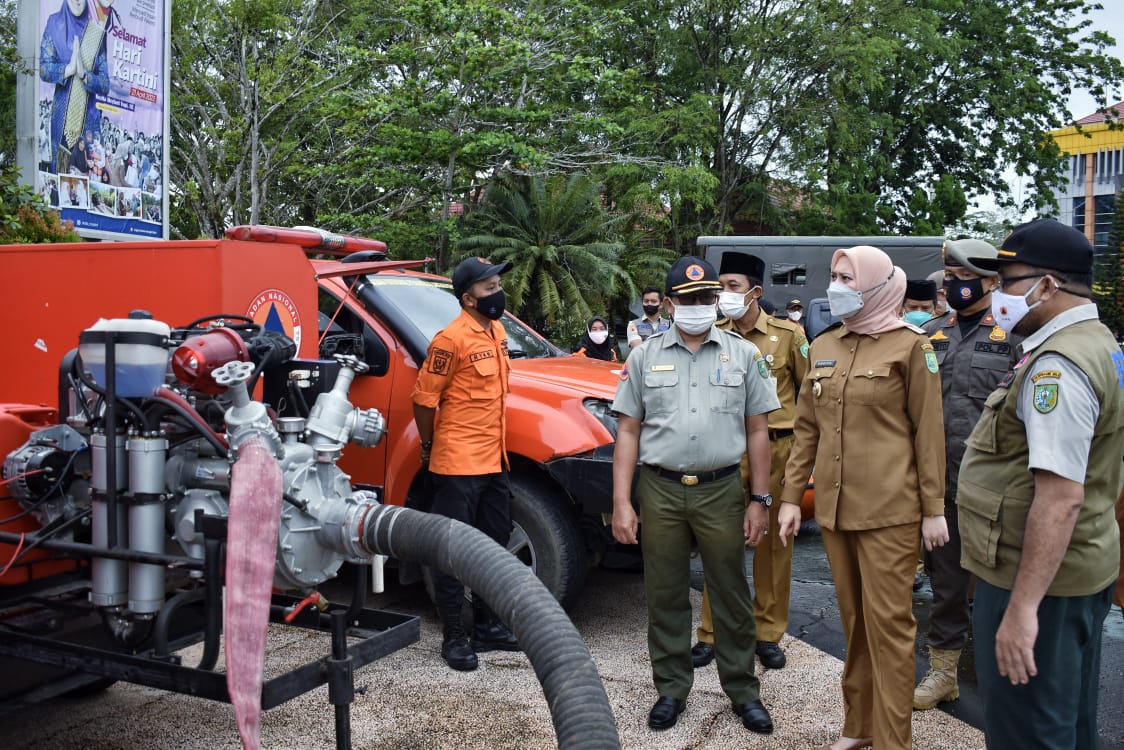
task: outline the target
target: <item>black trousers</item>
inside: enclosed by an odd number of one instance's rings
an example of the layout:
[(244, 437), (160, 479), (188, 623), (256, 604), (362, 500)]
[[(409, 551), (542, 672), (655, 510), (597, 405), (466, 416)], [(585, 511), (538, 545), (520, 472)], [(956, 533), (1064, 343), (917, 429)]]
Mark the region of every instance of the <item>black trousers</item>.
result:
[[(511, 494), (507, 470), (498, 473), (479, 475), (449, 475), (433, 474), (434, 484), (434, 494), (431, 512), (446, 516), (475, 527), (502, 546), (506, 545), (512, 531), (511, 512)], [(434, 581), (435, 604), (439, 610), (460, 609), (463, 603), (464, 585), (455, 578), (444, 574), (436, 574)]]
[(947, 544), (924, 553), (925, 566), (930, 578), (933, 595), (930, 613), (931, 620), (928, 635), (929, 646), (942, 650), (961, 650), (966, 643), (970, 616), (968, 603), (971, 575), (960, 566), (961, 542), (958, 521), (958, 510), (955, 502), (946, 500), (945, 513), (950, 538)]
[(1011, 591), (977, 580), (973, 612), (976, 668), (980, 693), (983, 703), (986, 744), (989, 750), (1093, 750), (1098, 746), (1097, 729), (1098, 695), (1103, 624), (1111, 605), (1112, 586), (1092, 595), (1076, 597), (1044, 597), (1038, 609), (1038, 635), (1033, 649), (1037, 674), (1024, 685), (1012, 685), (1009, 679), (999, 674), (995, 650), (995, 636), (1010, 599)]

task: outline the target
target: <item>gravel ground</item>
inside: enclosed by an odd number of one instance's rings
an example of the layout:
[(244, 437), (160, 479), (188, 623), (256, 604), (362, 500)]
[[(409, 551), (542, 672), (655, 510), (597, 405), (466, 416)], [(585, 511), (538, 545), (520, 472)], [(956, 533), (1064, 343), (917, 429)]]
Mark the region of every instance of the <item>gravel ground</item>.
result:
[[(808, 748), (835, 739), (842, 727), (841, 661), (803, 641), (787, 636), (788, 667), (761, 674), (763, 698), (774, 718), (776, 732), (768, 737), (749, 733), (730, 710), (713, 665), (698, 671), (687, 709), (674, 729), (655, 734), (646, 727), (647, 712), (655, 698), (646, 648), (646, 618), (641, 577), (632, 573), (597, 571), (572, 616), (589, 647), (606, 689), (624, 748)], [(358, 694), (352, 708), (352, 746), (357, 750), (550, 748), (556, 744), (547, 704), (528, 661), (521, 654), (493, 653), (481, 655), (481, 668), (469, 674), (448, 670), (439, 657), (440, 628), (431, 608), (415, 589), (372, 597), (370, 605), (423, 617), (420, 641), (356, 672)], [(35, 748), (98, 750), (182, 749), (215, 750), (240, 747), (231, 709), (226, 704), (120, 683), (93, 697), (50, 701), (25, 714), (6, 717), (0, 737), (4, 749)], [(263, 748), (335, 748), (333, 711), (323, 687), (264, 714)], [(918, 750), (983, 749), (982, 733), (945, 712), (914, 713), (914, 747)], [(287, 628), (272, 629), (266, 668), (270, 676), (324, 655), (329, 645), (325, 637)], [(185, 663), (194, 663), (201, 647), (185, 651)], [(699, 593), (691, 591), (697, 612)]]

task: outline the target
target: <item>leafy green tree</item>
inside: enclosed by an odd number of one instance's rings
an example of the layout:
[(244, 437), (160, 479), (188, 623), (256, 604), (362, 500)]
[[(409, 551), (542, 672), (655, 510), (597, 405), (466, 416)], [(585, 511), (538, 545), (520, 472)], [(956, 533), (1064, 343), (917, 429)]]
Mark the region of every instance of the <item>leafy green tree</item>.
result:
[(1093, 298), (1097, 305), (1101, 321), (1117, 336), (1118, 340), (1124, 340), (1124, 190), (1120, 190), (1115, 197), (1115, 211), (1106, 249), (1097, 256), (1094, 272), (1094, 283)]
[(511, 261), (514, 265), (503, 281), (512, 311), (540, 326), (557, 326), (567, 321), (584, 321), (595, 313), (602, 313), (611, 307), (614, 292), (630, 297), (637, 293), (636, 283), (619, 263), (625, 245), (613, 240), (622, 225), (633, 218), (628, 215), (612, 215), (601, 206), (600, 186), (585, 175), (534, 177), (506, 174), (491, 181), (479, 210), (471, 217), (467, 231), (478, 230), (458, 241), (455, 249), (460, 256), (482, 255), (494, 262)]
[(57, 211), (50, 209), (31, 187), (20, 183), (20, 171), (13, 163), (0, 161), (0, 244), (56, 242), (76, 242), (81, 240), (70, 222), (62, 222)]
[(968, 206), (956, 193), (992, 195), (1002, 208), (1015, 205), (1002, 173), (1008, 164), (1033, 182), (1023, 209), (1052, 203), (1052, 187), (1062, 176), (1063, 164), (1055, 144), (1041, 135), (1072, 120), (1064, 108), (1067, 95), (1077, 87), (1096, 92), (1102, 102), (1124, 77), (1124, 65), (1106, 52), (1112, 40), (1102, 33), (1088, 31), (1090, 3), (1079, 0), (1006, 0), (981, 4), (970, 0), (824, 0), (838, 17), (861, 17), (863, 24), (836, 27), (844, 36), (831, 49), (852, 49), (825, 81), (822, 106), (811, 113), (800, 134), (794, 135), (788, 167), (806, 178), (805, 188), (816, 201), (807, 211), (827, 214), (829, 224), (855, 224), (866, 230), (920, 233), (959, 221)]
[(16, 76), (21, 64), (17, 52), (17, 3), (12, 0), (0, 0), (0, 162), (12, 161), (15, 155), (16, 139), (15, 127), (16, 117), (15, 95), (16, 91)]

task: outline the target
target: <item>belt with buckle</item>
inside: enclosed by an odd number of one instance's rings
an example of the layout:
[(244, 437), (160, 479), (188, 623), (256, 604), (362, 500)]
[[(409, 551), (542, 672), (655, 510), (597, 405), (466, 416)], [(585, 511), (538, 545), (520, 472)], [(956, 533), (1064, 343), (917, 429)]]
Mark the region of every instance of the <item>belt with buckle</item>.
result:
[(689, 473), (670, 471), (654, 465), (646, 464), (646, 466), (662, 478), (677, 481), (686, 486), (692, 486), (717, 480), (725, 477), (739, 470), (739, 464), (734, 464), (729, 466), (706, 472)]
[(773, 441), (791, 436), (795, 433), (793, 429), (771, 429), (768, 431), (770, 440)]

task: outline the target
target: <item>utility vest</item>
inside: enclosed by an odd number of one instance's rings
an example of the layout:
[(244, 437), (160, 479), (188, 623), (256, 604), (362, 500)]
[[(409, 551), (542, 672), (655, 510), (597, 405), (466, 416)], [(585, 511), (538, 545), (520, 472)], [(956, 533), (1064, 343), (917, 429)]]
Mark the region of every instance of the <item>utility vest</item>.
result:
[(669, 330), (671, 326), (671, 321), (666, 318), (660, 317), (656, 325), (654, 325), (643, 316), (633, 321), (633, 323), (642, 341), (646, 341), (651, 335)]
[(1034, 361), (1049, 351), (1070, 359), (1089, 378), (1100, 406), (1092, 440), (1084, 485), (1084, 501), (1063, 560), (1046, 594), (1052, 596), (1087, 596), (1106, 589), (1118, 576), (1120, 556), (1114, 505), (1124, 481), (1124, 357), (1107, 328), (1095, 319), (1070, 325), (1050, 337), (1013, 370), (987, 399), (979, 421), (967, 440), (967, 448), (960, 471), (957, 499), (962, 547), (961, 566), (997, 587), (1012, 590), (1021, 556), (1028, 513), (1034, 497), (1034, 475), (1028, 468), (1029, 454), (1025, 428), (1016, 411), (1019, 390)]

